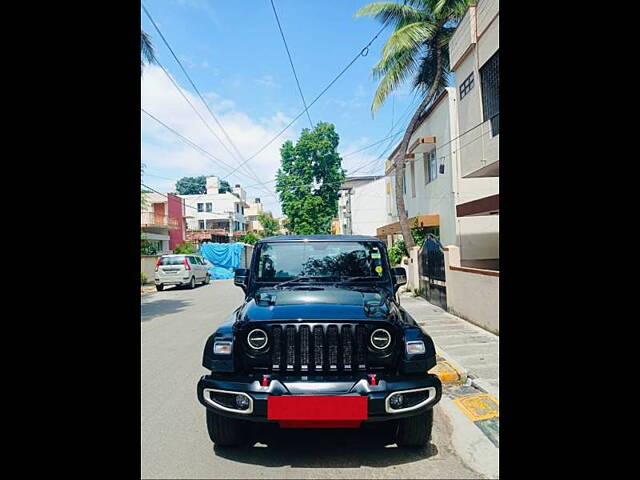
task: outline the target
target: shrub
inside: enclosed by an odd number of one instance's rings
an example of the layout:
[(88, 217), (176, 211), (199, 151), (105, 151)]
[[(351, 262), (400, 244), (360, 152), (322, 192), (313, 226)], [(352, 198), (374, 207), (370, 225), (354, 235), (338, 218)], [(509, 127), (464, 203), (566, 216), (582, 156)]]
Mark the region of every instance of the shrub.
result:
[(141, 272), (141, 285), (143, 285), (148, 282), (147, 276), (143, 273), (145, 272)]
[(196, 249), (194, 245), (190, 243), (185, 242), (185, 243), (177, 245), (174, 249), (174, 253), (177, 254), (189, 254), (196, 253)]

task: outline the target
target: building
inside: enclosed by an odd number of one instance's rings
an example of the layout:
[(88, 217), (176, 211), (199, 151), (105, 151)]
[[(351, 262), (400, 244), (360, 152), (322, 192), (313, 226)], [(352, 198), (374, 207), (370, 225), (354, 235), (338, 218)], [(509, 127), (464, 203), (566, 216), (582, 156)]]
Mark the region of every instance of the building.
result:
[(361, 176), (359, 177), (347, 177), (339, 189), (338, 218), (332, 223), (332, 234), (376, 235), (376, 228), (386, 223), (385, 185), (385, 176)]
[(173, 194), (164, 195), (157, 193), (144, 193), (145, 206), (141, 209), (141, 229), (145, 239), (151, 244), (158, 254), (164, 254), (171, 253), (178, 244), (184, 243), (185, 239), (185, 222), (186, 212), (184, 200)]
[(238, 183), (230, 192), (219, 193), (220, 182), (218, 177), (212, 176), (207, 178), (206, 193), (193, 195), (178, 195), (184, 200), (190, 216), (187, 220), (187, 240), (193, 243), (212, 242), (223, 243), (233, 241), (246, 233), (247, 229), (245, 217), (245, 210), (248, 206), (246, 199), (246, 193)]
[[(497, 182), (499, 175), (499, 0), (479, 0), (469, 7), (451, 39), (449, 45), (451, 69), (455, 74), (459, 97), (457, 112), (460, 135), (458, 142), (461, 179), (493, 179)], [(497, 189), (472, 199), (464, 198), (456, 205), (457, 217), (471, 220), (494, 215), (499, 215), (499, 193)]]
[[(406, 160), (403, 188), (404, 201), (411, 227), (424, 227), (426, 231), (437, 236), (442, 244), (459, 246), (462, 265), (470, 267), (495, 268), (498, 263), (498, 218), (494, 216), (470, 217), (458, 217), (456, 206), (498, 193), (498, 179), (490, 177), (461, 178), (460, 151), (466, 147), (459, 142), (458, 107), (458, 92), (456, 88), (446, 87), (425, 111), (424, 119), (410, 139)], [(386, 219), (376, 231), (376, 235), (386, 240), (391, 245), (401, 232), (395, 203), (395, 163), (398, 157), (398, 145), (387, 161), (385, 175)]]
[(255, 198), (253, 202), (247, 202), (248, 206), (245, 211), (245, 219), (247, 226), (247, 231), (256, 232), (262, 232), (263, 228), (258, 220), (258, 216), (263, 212), (263, 206), (261, 202), (260, 198)]

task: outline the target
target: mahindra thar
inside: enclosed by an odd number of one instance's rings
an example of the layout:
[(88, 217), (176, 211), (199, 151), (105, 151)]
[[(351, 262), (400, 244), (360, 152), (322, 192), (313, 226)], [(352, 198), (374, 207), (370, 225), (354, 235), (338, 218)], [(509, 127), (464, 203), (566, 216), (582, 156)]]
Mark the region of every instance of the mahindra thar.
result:
[(384, 436), (385, 442), (404, 447), (422, 447), (430, 441), (434, 406), (441, 398), (442, 387), (438, 377), (427, 372), (437, 364), (434, 343), (399, 304), (396, 290), (407, 281), (403, 267), (390, 268), (385, 244), (375, 237), (347, 235), (270, 236), (255, 243), (250, 269), (236, 269), (234, 283), (245, 292), (245, 300), (206, 341), (202, 364), (211, 373), (201, 377), (197, 385), (197, 399), (206, 409), (206, 423), (211, 442), (220, 447), (254, 444), (263, 432), (279, 428), (369, 428)]

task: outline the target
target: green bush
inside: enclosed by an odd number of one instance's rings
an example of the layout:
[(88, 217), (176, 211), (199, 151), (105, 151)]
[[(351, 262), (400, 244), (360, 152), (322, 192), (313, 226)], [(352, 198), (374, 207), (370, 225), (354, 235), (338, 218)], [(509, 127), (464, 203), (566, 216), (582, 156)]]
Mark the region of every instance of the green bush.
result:
[(388, 249), (389, 260), (392, 266), (399, 265), (401, 261), (403, 256), (408, 256), (408, 254), (404, 240), (398, 240), (393, 246)]
[(248, 233), (241, 237), (238, 238), (239, 242), (248, 244), (253, 245), (259, 240), (258, 236), (252, 232), (248, 232)]
[(143, 285), (148, 282), (147, 276), (143, 273), (145, 272), (141, 272), (141, 285)]
[(196, 253), (196, 249), (195, 246), (190, 243), (185, 242), (185, 243), (177, 245), (174, 249), (174, 253), (177, 254), (191, 254)]

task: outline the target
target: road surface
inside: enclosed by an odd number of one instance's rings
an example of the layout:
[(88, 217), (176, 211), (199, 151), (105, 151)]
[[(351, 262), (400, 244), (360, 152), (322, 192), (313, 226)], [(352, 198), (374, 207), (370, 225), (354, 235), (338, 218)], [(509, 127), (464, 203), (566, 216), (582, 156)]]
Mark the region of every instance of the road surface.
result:
[(282, 431), (270, 445), (258, 444), (250, 448), (236, 449), (214, 449), (206, 431), (205, 410), (196, 399), (196, 384), (200, 376), (208, 372), (201, 366), (202, 352), (207, 336), (242, 302), (243, 292), (229, 280), (217, 280), (193, 290), (168, 287), (165, 291), (143, 294), (141, 298), (141, 478), (468, 478), (483, 478), (470, 469), (455, 455), (450, 442), (450, 424), (438, 405), (435, 409), (434, 426), (431, 445), (427, 449), (415, 451), (400, 449), (395, 446), (381, 446), (357, 430), (347, 431), (318, 430), (314, 431), (294, 430)]

